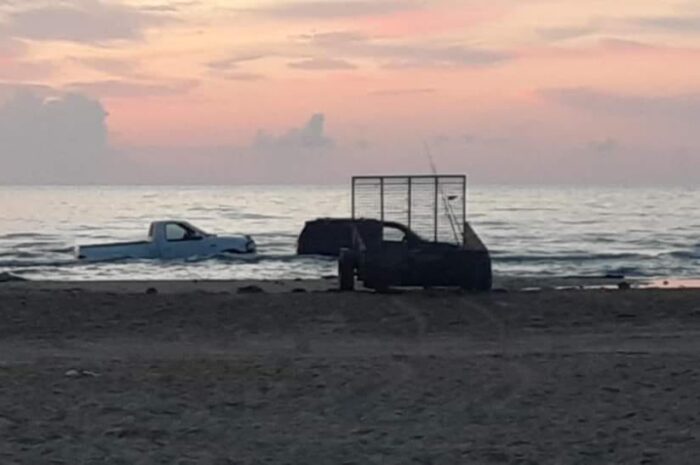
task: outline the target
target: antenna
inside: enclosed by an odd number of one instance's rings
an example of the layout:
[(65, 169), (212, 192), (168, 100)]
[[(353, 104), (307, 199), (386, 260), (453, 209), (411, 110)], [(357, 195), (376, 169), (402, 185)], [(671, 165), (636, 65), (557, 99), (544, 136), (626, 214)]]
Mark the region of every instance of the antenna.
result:
[[(424, 148), (433, 174), (436, 178), (436, 181), (439, 185), (440, 192), (446, 215), (450, 224), (452, 232), (457, 243), (463, 242), (464, 238), (460, 241), (460, 233), (457, 218), (452, 207), (451, 200), (453, 200), (455, 196), (447, 196), (444, 191), (442, 184), (439, 184), (439, 179), (437, 169), (428, 144), (424, 141)], [(434, 219), (437, 223), (437, 218)]]

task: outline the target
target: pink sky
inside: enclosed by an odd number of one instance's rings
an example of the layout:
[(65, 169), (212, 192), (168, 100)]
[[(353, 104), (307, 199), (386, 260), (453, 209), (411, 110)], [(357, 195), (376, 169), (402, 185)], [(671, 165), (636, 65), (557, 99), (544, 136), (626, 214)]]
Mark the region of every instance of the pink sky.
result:
[[(426, 171), (424, 144), (429, 145), (442, 171), (468, 172), (478, 182), (519, 183), (697, 184), (700, 177), (700, 136), (695, 128), (700, 112), (700, 4), (686, 0), (663, 2), (644, 0), (609, 1), (539, 0), (313, 0), (172, 0), (0, 0), (0, 137), (5, 175), (0, 182), (76, 182), (84, 179), (78, 167), (87, 170), (94, 182), (335, 182), (356, 173)], [(37, 176), (35, 167), (48, 157), (58, 168)], [(69, 93), (85, 100), (66, 100)]]

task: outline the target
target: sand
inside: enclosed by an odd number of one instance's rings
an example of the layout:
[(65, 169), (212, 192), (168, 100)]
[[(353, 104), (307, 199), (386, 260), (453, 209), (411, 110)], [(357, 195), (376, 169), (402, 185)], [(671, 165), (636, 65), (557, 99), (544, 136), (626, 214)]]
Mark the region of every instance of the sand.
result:
[[(522, 292), (513, 290), (481, 295), (431, 290), (386, 295), (332, 292), (325, 280), (313, 283), (6, 283), (0, 287), (0, 464), (651, 464), (695, 464), (700, 453), (700, 290), (582, 290)], [(257, 285), (265, 292), (238, 294), (238, 288)]]

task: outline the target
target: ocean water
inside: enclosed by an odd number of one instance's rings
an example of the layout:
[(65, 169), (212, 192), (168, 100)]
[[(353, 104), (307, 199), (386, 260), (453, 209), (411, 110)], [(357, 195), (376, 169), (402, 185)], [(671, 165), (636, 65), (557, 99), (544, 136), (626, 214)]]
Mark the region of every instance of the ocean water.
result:
[[(331, 259), (295, 257), (296, 239), (306, 220), (318, 217), (350, 216), (349, 186), (140, 187), (0, 187), (0, 272), (6, 271), (32, 279), (72, 280), (197, 279), (276, 279), (315, 278), (336, 273), (336, 265)], [(469, 190), (468, 219), (491, 250), (495, 273), (512, 276), (593, 276), (620, 274), (630, 277), (700, 277), (700, 188), (582, 188), (471, 186)], [(259, 257), (248, 261), (225, 256), (205, 260), (155, 261), (122, 261), (102, 263), (82, 263), (72, 257), (74, 245), (144, 239), (150, 220), (184, 219), (211, 233), (243, 233), (252, 235), (258, 244)]]

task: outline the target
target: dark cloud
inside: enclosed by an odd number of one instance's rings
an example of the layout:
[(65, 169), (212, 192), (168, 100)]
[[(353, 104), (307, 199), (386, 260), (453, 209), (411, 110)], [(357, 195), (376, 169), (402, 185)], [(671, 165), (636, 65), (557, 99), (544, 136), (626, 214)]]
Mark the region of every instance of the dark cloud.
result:
[(71, 83), (66, 87), (71, 90), (77, 91), (100, 98), (121, 97), (127, 98), (134, 97), (156, 97), (186, 94), (199, 85), (199, 82), (195, 80), (190, 80), (162, 83), (150, 83), (122, 80), (102, 80), (104, 81), (81, 82)]
[(172, 1), (163, 4), (159, 4), (145, 5), (140, 7), (141, 11), (156, 12), (160, 13), (165, 12), (178, 12), (184, 9), (201, 5), (201, 2), (197, 1), (181, 1), (179, 2)]
[(456, 46), (385, 46), (373, 47), (374, 56), (385, 56), (388, 60), (383, 67), (390, 68), (412, 68), (435, 67), (478, 67), (494, 65), (514, 59), (512, 54), (505, 52), (479, 49), (454, 45)]
[[(465, 172), (480, 183), (487, 182), (502, 184), (549, 184), (579, 186), (586, 185), (697, 185), (700, 174), (700, 158), (693, 149), (680, 151), (676, 148), (684, 145), (674, 140), (661, 143), (649, 144), (632, 141), (622, 143), (616, 137), (607, 137), (600, 139), (558, 141), (554, 138), (537, 139), (521, 134), (513, 134), (504, 128), (498, 128), (498, 133), (455, 135), (441, 144), (433, 143), (433, 152), (440, 169), (449, 172)], [(465, 140), (469, 145), (465, 150)]]
[(321, 57), (317, 57), (289, 63), (288, 66), (291, 68), (307, 70), (347, 70), (356, 69), (357, 66), (347, 61), (338, 59)]
[(478, 145), (482, 147), (494, 147), (503, 146), (513, 141), (511, 138), (500, 135), (491, 135), (483, 134), (479, 135), (471, 133), (467, 133), (456, 136), (454, 139), (459, 147), (463, 144), (470, 145)]
[(122, 4), (100, 0), (72, 0), (68, 1), (41, 1), (27, 2), (14, 8), (6, 17), (4, 23), (0, 24), (0, 35), (33, 40), (52, 40), (89, 43), (99, 43), (117, 40), (130, 40), (142, 38), (145, 29), (173, 21), (172, 17), (161, 13), (151, 12)]
[(341, 45), (356, 42), (366, 41), (370, 39), (370, 37), (364, 33), (355, 31), (330, 31), (332, 32), (319, 33), (299, 36), (299, 39), (319, 45), (328, 46)]
[(537, 31), (539, 36), (548, 41), (557, 41), (578, 38), (588, 36), (599, 32), (598, 28), (594, 26), (573, 26), (569, 27), (542, 28)]
[(257, 135), (253, 145), (253, 149), (267, 151), (271, 149), (284, 152), (302, 149), (319, 149), (331, 147), (335, 145), (334, 141), (325, 134), (325, 114), (318, 113), (313, 115), (303, 127), (291, 129), (285, 134), (279, 136), (275, 136), (261, 130)]
[(635, 25), (647, 30), (657, 30), (669, 32), (692, 33), (700, 33), (700, 16), (696, 15), (685, 15), (683, 16), (663, 16), (636, 18), (627, 20), (628, 23)]
[(40, 84), (33, 84), (25, 83), (21, 84), (13, 83), (4, 83), (0, 82), (0, 105), (20, 94), (31, 94), (42, 98), (51, 97), (61, 94), (52, 87)]
[(100, 102), (79, 94), (69, 94), (54, 98), (46, 98), (26, 90), (16, 94), (0, 106), (0, 161), (3, 168), (0, 172), (0, 183), (93, 183), (103, 181), (106, 158), (110, 152), (106, 122), (107, 114)]
[(661, 50), (663, 47), (633, 40), (614, 38), (604, 38), (599, 41), (600, 46), (608, 50), (625, 52), (651, 50)]
[(700, 16), (691, 12), (690, 14), (671, 16), (624, 17), (599, 17), (592, 19), (585, 24), (559, 27), (541, 28), (536, 31), (541, 38), (547, 41), (554, 42), (600, 35), (610, 35), (615, 36), (636, 35), (648, 33), (668, 33), (691, 34), (700, 33)]
[(604, 139), (591, 141), (588, 145), (589, 149), (596, 153), (603, 154), (609, 154), (616, 151), (620, 146), (618, 141), (610, 137)]
[(311, 1), (271, 4), (246, 11), (257, 15), (283, 19), (313, 19), (346, 18), (387, 15), (405, 11), (425, 8), (426, 3), (422, 1), (399, 0), (344, 1)]
[(206, 66), (212, 70), (219, 71), (227, 71), (238, 68), (240, 64), (261, 59), (270, 55), (267, 53), (242, 53), (226, 58), (207, 63)]
[(571, 88), (567, 89), (549, 89), (540, 91), (540, 95), (547, 99), (564, 105), (597, 113), (641, 117), (663, 117), (687, 120), (697, 120), (700, 116), (700, 94), (695, 94), (671, 96), (642, 96), (608, 93), (586, 88)]

